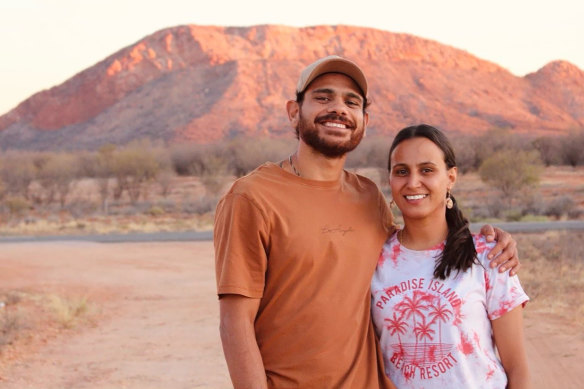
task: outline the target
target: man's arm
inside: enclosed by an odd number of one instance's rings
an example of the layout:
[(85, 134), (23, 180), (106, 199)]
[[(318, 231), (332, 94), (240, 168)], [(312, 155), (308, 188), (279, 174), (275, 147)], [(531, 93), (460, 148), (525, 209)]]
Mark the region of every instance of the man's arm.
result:
[(259, 307), (260, 299), (230, 294), (220, 296), (220, 334), (224, 353), (234, 389), (244, 388), (249, 389), (267, 389), (267, 379), (262, 359), (255, 336), (254, 323)]
[[(520, 265), (518, 257), (517, 244), (510, 234), (498, 228), (489, 225), (485, 225), (481, 228), (480, 233), (485, 236), (488, 242), (496, 241), (496, 244), (488, 254), (488, 258), (492, 259), (490, 266), (493, 268), (499, 266), (499, 271), (503, 272), (510, 269), (510, 275), (513, 276), (519, 271)], [(500, 255), (496, 257), (499, 253)]]

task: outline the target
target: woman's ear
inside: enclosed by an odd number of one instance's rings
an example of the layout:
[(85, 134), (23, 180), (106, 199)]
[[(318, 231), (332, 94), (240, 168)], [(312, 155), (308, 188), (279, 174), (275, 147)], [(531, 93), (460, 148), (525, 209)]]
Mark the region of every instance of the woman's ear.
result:
[(457, 178), (457, 166), (450, 168), (447, 173), (449, 182), (448, 188), (449, 192), (454, 186), (456, 182)]

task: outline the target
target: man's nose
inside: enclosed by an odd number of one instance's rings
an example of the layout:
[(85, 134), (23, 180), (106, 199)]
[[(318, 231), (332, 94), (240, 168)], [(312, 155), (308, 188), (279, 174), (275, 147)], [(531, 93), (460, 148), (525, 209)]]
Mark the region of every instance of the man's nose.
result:
[(337, 99), (332, 100), (330, 104), (329, 103), (328, 111), (332, 113), (335, 113), (339, 115), (346, 115), (347, 113), (347, 107), (344, 101), (340, 98), (335, 98)]

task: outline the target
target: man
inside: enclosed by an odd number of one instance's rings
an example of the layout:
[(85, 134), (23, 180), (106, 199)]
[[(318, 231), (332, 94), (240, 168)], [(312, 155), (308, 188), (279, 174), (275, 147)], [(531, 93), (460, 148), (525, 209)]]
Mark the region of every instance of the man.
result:
[[(295, 101), (289, 101), (286, 106), (289, 119), (299, 138), (297, 152), (278, 164), (267, 163), (236, 182), (217, 207), (214, 236), (218, 290), (220, 305), (220, 329), (223, 348), (234, 388), (334, 388), (369, 389), (394, 387), (384, 375), (370, 316), (370, 281), (382, 246), (392, 229), (392, 218), (382, 194), (371, 180), (343, 170), (346, 155), (358, 145), (364, 134), (368, 122), (367, 103), (368, 86), (363, 72), (352, 62), (335, 55), (318, 60), (304, 69), (298, 82)], [(500, 260), (514, 258), (514, 242), (505, 234), (506, 247)], [(507, 267), (519, 264), (515, 258)]]

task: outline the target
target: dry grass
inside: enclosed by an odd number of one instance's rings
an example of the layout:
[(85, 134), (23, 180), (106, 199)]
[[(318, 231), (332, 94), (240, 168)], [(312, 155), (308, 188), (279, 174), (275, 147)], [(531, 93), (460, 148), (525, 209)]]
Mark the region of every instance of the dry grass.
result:
[(89, 304), (86, 297), (76, 297), (68, 299), (53, 294), (48, 296), (49, 305), (57, 323), (62, 327), (69, 329), (74, 327), (84, 316), (89, 310)]
[(85, 297), (65, 297), (54, 294), (47, 294), (12, 291), (0, 291), (0, 356), (12, 353), (20, 347), (28, 343), (39, 334), (46, 336), (64, 330), (72, 329), (79, 325), (90, 323), (96, 310), (94, 305)]
[(94, 216), (83, 218), (73, 218), (68, 216), (47, 219), (35, 217), (34, 221), (28, 220), (21, 220), (17, 222), (0, 224), (0, 235), (11, 236), (34, 235), (78, 235), (119, 233), (177, 231), (200, 231), (212, 229), (213, 216), (210, 212), (200, 215), (195, 214), (189, 215), (182, 214), (146, 215), (141, 214), (120, 216)]
[(584, 262), (581, 257), (584, 247), (584, 231), (549, 231), (544, 233), (532, 234), (513, 234), (518, 243), (522, 266), (519, 275), (522, 285), (531, 299), (525, 314), (532, 312), (547, 313), (564, 318), (571, 322), (584, 327)]

